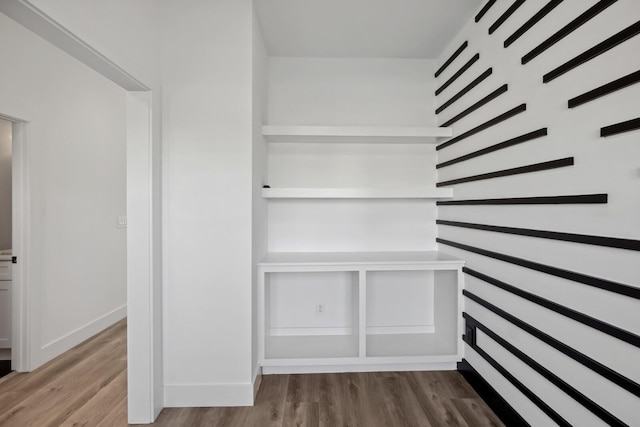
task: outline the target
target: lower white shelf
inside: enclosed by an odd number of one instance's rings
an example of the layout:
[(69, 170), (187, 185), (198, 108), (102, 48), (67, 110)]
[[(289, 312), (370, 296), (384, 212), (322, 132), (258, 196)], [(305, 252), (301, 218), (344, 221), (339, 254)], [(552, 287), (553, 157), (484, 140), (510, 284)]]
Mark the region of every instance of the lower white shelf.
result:
[[(450, 337), (443, 337), (442, 334), (430, 333), (423, 333), (419, 334), (385, 334), (367, 335), (366, 357), (391, 357), (395, 358), (402, 357), (427, 356), (438, 356), (456, 354), (457, 350), (456, 340)], [(455, 334), (455, 331), (448, 332)]]
[(266, 352), (265, 359), (300, 359), (323, 358), (343, 358), (358, 357), (358, 337), (354, 335), (315, 335), (313, 336), (271, 336), (267, 338)]

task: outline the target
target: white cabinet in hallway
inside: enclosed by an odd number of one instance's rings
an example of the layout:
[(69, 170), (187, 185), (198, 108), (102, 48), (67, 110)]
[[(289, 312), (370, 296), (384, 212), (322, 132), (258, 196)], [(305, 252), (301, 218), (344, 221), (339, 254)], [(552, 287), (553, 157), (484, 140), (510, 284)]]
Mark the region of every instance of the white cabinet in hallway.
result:
[(11, 348), (12, 303), (12, 264), (10, 259), (5, 260), (3, 258), (0, 262), (0, 349), (7, 349)]

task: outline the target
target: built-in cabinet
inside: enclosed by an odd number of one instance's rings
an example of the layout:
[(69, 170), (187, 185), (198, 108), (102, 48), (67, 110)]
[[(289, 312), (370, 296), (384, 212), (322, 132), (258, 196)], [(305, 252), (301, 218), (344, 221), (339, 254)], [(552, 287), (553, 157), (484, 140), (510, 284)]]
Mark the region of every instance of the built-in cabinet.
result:
[(11, 260), (0, 260), (0, 350), (11, 348), (12, 320), (12, 265)]
[(451, 129), (422, 127), (264, 126), (263, 132), (269, 151), (269, 179), (261, 194), (268, 202), (270, 252), (258, 263), (258, 310), (259, 358), (264, 373), (325, 372), (425, 369), (453, 369), (462, 356), (461, 290), (463, 261), (429, 249), (435, 249), (435, 200), (453, 197), (450, 189), (435, 187), (434, 145), (440, 137), (451, 136)]
[[(462, 356), (462, 337), (461, 298), (463, 261), (437, 252), (361, 252), (357, 253), (270, 253), (258, 264), (258, 317), (260, 361), (264, 374), (302, 372), (400, 370), (413, 369), (453, 369)], [(350, 284), (351, 302), (347, 315), (352, 317), (351, 327), (328, 334), (325, 329), (308, 330), (303, 333), (274, 334), (270, 320), (276, 307), (270, 297), (271, 284), (280, 276), (294, 274), (304, 279), (304, 276), (343, 275)], [(429, 298), (417, 300), (410, 294), (406, 296), (423, 311), (428, 314), (428, 324), (418, 326), (378, 327), (371, 324), (371, 312), (375, 310), (384, 312), (395, 310), (392, 299), (377, 298), (368, 286), (381, 276), (397, 279), (382, 283), (389, 289), (376, 290), (384, 295), (407, 291), (402, 284), (402, 276), (410, 272), (423, 273), (423, 284)], [(295, 291), (303, 292), (307, 284), (302, 279)], [(316, 307), (320, 316), (327, 307)]]

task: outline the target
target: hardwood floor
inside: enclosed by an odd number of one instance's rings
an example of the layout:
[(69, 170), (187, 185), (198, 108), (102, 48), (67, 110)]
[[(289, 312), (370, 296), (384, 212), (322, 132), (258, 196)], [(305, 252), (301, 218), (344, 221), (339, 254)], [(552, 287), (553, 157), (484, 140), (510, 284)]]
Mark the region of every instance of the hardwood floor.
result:
[[(366, 373), (264, 376), (255, 406), (236, 408), (168, 408), (162, 411), (154, 426), (222, 427), (355, 426), (373, 427), (426, 426), (503, 426), (498, 419), (457, 372), (394, 372), (388, 373)], [(126, 322), (122, 321), (29, 374), (13, 373), (0, 379), (0, 426), (56, 426), (85, 426), (89, 427), (126, 426)]]
[(123, 320), (101, 333), (86, 341), (41, 367), (28, 374), (12, 373), (0, 379), (0, 426), (16, 427), (33, 426), (126, 426), (126, 321)]
[(195, 426), (336, 426), (390, 427), (411, 426), (499, 426), (503, 425), (457, 372), (404, 372), (400, 373), (363, 373), (265, 376), (255, 406), (251, 408), (238, 408), (164, 409), (155, 425), (166, 426), (184, 425)]

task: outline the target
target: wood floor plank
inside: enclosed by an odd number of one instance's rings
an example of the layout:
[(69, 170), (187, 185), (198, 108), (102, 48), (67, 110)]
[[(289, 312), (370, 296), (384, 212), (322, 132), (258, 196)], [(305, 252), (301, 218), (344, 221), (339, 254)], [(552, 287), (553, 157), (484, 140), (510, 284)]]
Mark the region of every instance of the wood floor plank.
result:
[(358, 387), (355, 381), (355, 374), (324, 374), (320, 381), (319, 393), (319, 423), (321, 427), (338, 426), (358, 426), (362, 425), (360, 421), (363, 416), (363, 410)]
[[(96, 427), (119, 427), (127, 425), (127, 399), (126, 394), (107, 415), (104, 419), (97, 424)], [(173, 424), (176, 425), (181, 425), (179, 424)]]
[(394, 426), (404, 426), (408, 427), (415, 426), (431, 427), (432, 425), (429, 421), (427, 416), (421, 409), (417, 401), (405, 376), (397, 373), (391, 373), (382, 378), (383, 385), (379, 388), (384, 396), (385, 406)]
[(283, 422), (283, 427), (319, 427), (318, 402), (287, 402), (285, 406), (285, 414)]
[(35, 390), (0, 416), (0, 425), (11, 422), (17, 425), (46, 425), (59, 426), (62, 422), (83, 405), (106, 385), (126, 369), (126, 362), (121, 362), (122, 342), (113, 341), (77, 365), (74, 370), (70, 370), (52, 379), (46, 377), (46, 386)]
[(113, 409), (122, 401), (123, 395), (123, 390), (126, 390), (127, 384), (127, 373), (124, 369), (116, 378), (97, 393), (94, 397), (89, 400), (63, 422), (60, 427), (75, 427), (84, 426), (88, 427), (97, 425), (110, 414)]
[(320, 378), (322, 374), (304, 375), (297, 374), (295, 375), (289, 375), (289, 379), (286, 402), (289, 403), (318, 402), (319, 384)]
[[(126, 320), (122, 320), (106, 330), (82, 343), (29, 374), (17, 374), (5, 382), (0, 390), (0, 413), (5, 409), (3, 404), (7, 404), (2, 399), (2, 390), (7, 389), (14, 391), (23, 391), (27, 393), (39, 388), (73, 368), (75, 368), (84, 360), (102, 350), (103, 345), (109, 346), (123, 344), (126, 339)], [(126, 356), (126, 347), (123, 355)]]
[(499, 419), (482, 403), (485, 403), (476, 398), (462, 398), (460, 399), (452, 399), (451, 404), (455, 407), (469, 426), (487, 427), (498, 427), (503, 425)]
[(250, 412), (247, 421), (248, 425), (258, 425), (266, 427), (281, 427), (283, 423), (286, 395), (283, 391), (287, 389), (289, 381), (289, 375), (272, 375), (263, 377), (259, 393), (256, 399), (254, 406)]
[(381, 378), (385, 378), (379, 373), (359, 373), (358, 377), (360, 381), (359, 386), (363, 396), (363, 426), (378, 425), (392, 425), (391, 420), (385, 406), (384, 396), (379, 391)]

